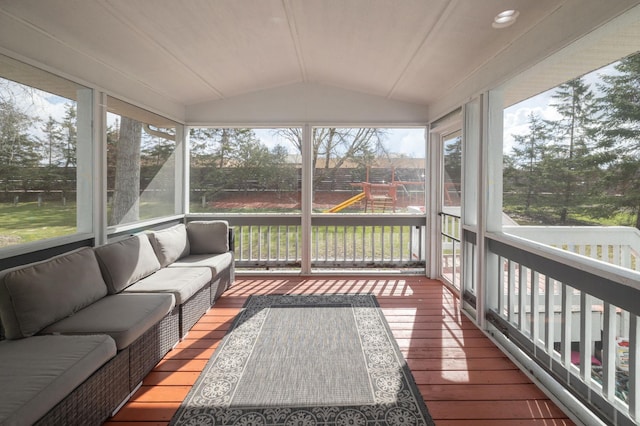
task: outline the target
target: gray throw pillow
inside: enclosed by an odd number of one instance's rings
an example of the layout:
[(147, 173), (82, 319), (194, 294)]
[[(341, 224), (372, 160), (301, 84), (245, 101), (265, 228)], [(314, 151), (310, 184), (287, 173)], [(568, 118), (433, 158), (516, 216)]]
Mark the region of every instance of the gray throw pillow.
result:
[(187, 231), (190, 247), (190, 254), (216, 254), (228, 252), (229, 248), (228, 232), (229, 226), (227, 221), (217, 220), (212, 221), (192, 221), (187, 224)]
[(152, 232), (148, 234), (149, 239), (159, 260), (161, 266), (165, 267), (190, 253), (190, 248), (185, 225), (179, 224), (169, 228)]
[(160, 264), (146, 234), (142, 234), (129, 237), (123, 240), (107, 244), (94, 249), (110, 294), (118, 293), (130, 285), (160, 269)]
[(3, 298), (7, 296), (11, 304), (1, 303), (0, 307), (7, 338), (13, 339), (31, 336), (47, 326), (73, 314), (107, 295), (107, 288), (103, 279), (93, 250), (87, 247), (41, 262), (14, 269), (4, 275), (2, 282)]

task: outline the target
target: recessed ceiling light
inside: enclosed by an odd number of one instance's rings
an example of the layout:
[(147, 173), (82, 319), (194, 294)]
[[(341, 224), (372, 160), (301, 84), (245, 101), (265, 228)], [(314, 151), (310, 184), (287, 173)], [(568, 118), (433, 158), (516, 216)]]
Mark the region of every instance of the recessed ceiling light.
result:
[(517, 18), (519, 15), (519, 11), (515, 10), (506, 10), (496, 15), (492, 24), (492, 27), (497, 29), (509, 27), (515, 23)]

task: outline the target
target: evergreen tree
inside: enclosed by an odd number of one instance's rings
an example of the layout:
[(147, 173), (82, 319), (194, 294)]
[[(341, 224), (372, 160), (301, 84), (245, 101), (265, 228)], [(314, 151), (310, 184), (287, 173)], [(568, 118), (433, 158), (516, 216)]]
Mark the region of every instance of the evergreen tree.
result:
[(514, 135), (514, 140), (515, 144), (512, 149), (514, 162), (514, 167), (521, 171), (522, 181), (518, 182), (517, 185), (524, 196), (525, 212), (528, 212), (531, 207), (537, 202), (542, 192), (549, 191), (553, 185), (553, 181), (549, 179), (548, 166), (552, 161), (555, 156), (552, 147), (548, 146), (550, 137), (547, 124), (536, 114), (530, 112), (529, 119), (529, 132), (524, 135)]
[(598, 118), (596, 99), (592, 91), (582, 78), (576, 78), (557, 87), (551, 98), (555, 101), (550, 104), (560, 115), (559, 120), (547, 121), (549, 131), (558, 156), (556, 160), (555, 176), (558, 181), (563, 183), (563, 187), (559, 188), (560, 220), (562, 224), (566, 223), (569, 210), (584, 202), (589, 195), (590, 181), (598, 174), (596, 144), (596, 133)]
[(64, 158), (64, 154), (63, 133), (59, 123), (50, 115), (47, 121), (43, 126), (41, 130), (44, 132), (44, 138), (40, 141), (42, 146), (43, 154), (45, 163), (50, 167), (59, 165), (62, 158)]
[(601, 131), (603, 138), (602, 146), (610, 153), (607, 175), (608, 186), (613, 196), (610, 199), (611, 204), (619, 208), (627, 209), (635, 215), (635, 227), (640, 229), (640, 52), (621, 60), (615, 66), (616, 74), (608, 75), (602, 77), (603, 82), (599, 87), (603, 94), (601, 100), (606, 122)]
[(33, 177), (33, 171), (39, 164), (40, 156), (38, 143), (29, 134), (29, 130), (35, 120), (18, 107), (10, 98), (6, 100), (0, 100), (0, 180), (3, 184), (5, 191), (15, 189), (13, 182), (22, 182), (22, 188), (26, 190), (29, 182)]

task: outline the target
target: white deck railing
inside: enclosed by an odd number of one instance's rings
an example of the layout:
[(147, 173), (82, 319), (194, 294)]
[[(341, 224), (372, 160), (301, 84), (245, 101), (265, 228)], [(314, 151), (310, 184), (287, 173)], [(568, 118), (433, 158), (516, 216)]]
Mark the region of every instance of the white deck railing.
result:
[(503, 228), (503, 232), (552, 246), (595, 259), (630, 269), (640, 270), (640, 230), (635, 228), (618, 226), (612, 227), (588, 227), (584, 226), (576, 227), (555, 226), (551, 227), (539, 226), (512, 226)]
[[(586, 236), (581, 236), (576, 228), (567, 229), (518, 227), (507, 229), (510, 234), (518, 233), (520, 237), (498, 234), (489, 236), (489, 247), (490, 258), (495, 258), (498, 284), (494, 290), (490, 290), (489, 320), (558, 380), (578, 395), (608, 422), (621, 425), (634, 424), (640, 414), (640, 329), (637, 316), (640, 312), (640, 273), (628, 267), (637, 268), (637, 242), (631, 241), (637, 234), (633, 228), (588, 228)], [(544, 240), (544, 244), (523, 239)], [(600, 259), (595, 261), (584, 256)]]
[[(311, 220), (311, 264), (312, 268), (331, 269), (368, 268), (377, 269), (416, 269), (424, 271), (425, 265), (425, 219), (423, 215), (335, 215), (314, 215)], [(191, 218), (222, 218), (228, 221), (234, 229), (235, 239), (235, 256), (236, 268), (264, 269), (285, 268), (300, 268), (302, 261), (301, 215), (273, 214), (235, 214), (237, 215), (213, 216), (192, 215)]]

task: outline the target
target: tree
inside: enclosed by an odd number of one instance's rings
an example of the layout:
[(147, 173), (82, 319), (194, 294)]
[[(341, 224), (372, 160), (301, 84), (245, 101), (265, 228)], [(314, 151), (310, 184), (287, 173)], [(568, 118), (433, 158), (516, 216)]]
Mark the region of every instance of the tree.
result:
[(140, 172), (141, 137), (142, 129), (142, 123), (122, 115), (120, 125), (120, 131), (117, 146), (114, 191), (110, 223), (112, 225), (137, 221), (139, 216)]
[(548, 125), (537, 115), (530, 112), (529, 119), (529, 133), (524, 135), (514, 135), (513, 160), (514, 167), (518, 168), (524, 177), (524, 182), (520, 184), (524, 193), (525, 211), (529, 211), (530, 208), (544, 190), (548, 190), (550, 186), (550, 182), (546, 168), (548, 161), (554, 157), (553, 150), (548, 144), (549, 138)]
[[(345, 162), (364, 159), (371, 159), (386, 154), (382, 141), (385, 135), (384, 130), (376, 128), (315, 128), (313, 132), (312, 163), (313, 170), (315, 170), (314, 183), (318, 183), (320, 180), (329, 179), (333, 182), (337, 171)], [(301, 155), (303, 150), (302, 128), (285, 128), (276, 130), (276, 134), (293, 144)]]
[(603, 136), (602, 147), (613, 155), (608, 156), (607, 182), (610, 189), (617, 195), (610, 198), (610, 202), (619, 208), (629, 209), (635, 216), (635, 227), (640, 229), (640, 52), (621, 60), (614, 68), (618, 73), (601, 77), (603, 82), (599, 87), (603, 94), (601, 98), (602, 106), (605, 114), (606, 124), (601, 131)]
[(558, 156), (556, 160), (555, 178), (564, 184), (560, 189), (560, 223), (566, 224), (569, 209), (585, 199), (589, 194), (590, 182), (598, 172), (596, 147), (597, 143), (596, 139), (598, 118), (596, 99), (592, 91), (582, 78), (576, 78), (558, 86), (551, 98), (556, 102), (550, 104), (560, 115), (560, 119), (546, 122)]
[(0, 100), (0, 177), (4, 184), (5, 192), (13, 188), (10, 180), (21, 180), (23, 188), (27, 190), (27, 182), (32, 177), (30, 173), (38, 164), (40, 160), (37, 143), (29, 134), (29, 129), (35, 120), (24, 112), (12, 100)]
[(65, 136), (64, 141), (64, 168), (66, 169), (71, 166), (76, 166), (77, 136), (77, 115), (75, 103), (67, 103), (65, 106), (65, 115), (62, 122), (62, 128)]
[(59, 123), (50, 115), (47, 121), (43, 126), (41, 130), (44, 132), (44, 138), (40, 141), (41, 143), (46, 164), (50, 167), (57, 166), (60, 162), (64, 155), (63, 150), (63, 133)]

